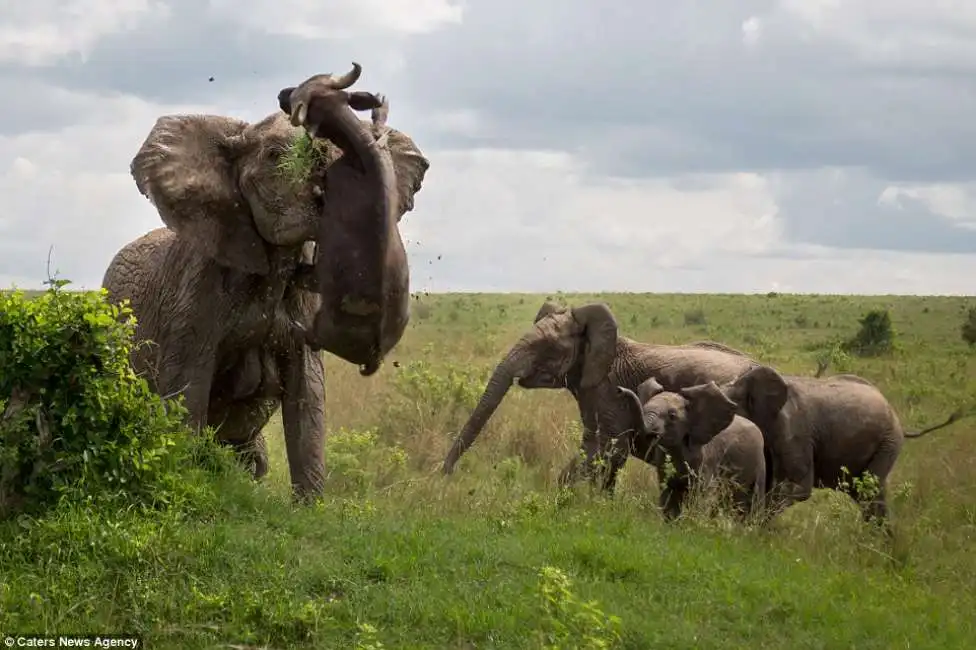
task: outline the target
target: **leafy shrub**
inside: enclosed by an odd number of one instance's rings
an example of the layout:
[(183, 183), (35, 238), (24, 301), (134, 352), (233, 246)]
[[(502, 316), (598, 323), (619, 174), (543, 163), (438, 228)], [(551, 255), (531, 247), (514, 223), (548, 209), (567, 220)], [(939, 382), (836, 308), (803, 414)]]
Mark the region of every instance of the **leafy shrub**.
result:
[(131, 368), (129, 355), (135, 320), (128, 308), (111, 305), (105, 299), (105, 292), (68, 292), (61, 289), (68, 281), (52, 280), (50, 289), (33, 300), (20, 291), (0, 294), (0, 517), (43, 508), (63, 498), (90, 503), (108, 498), (152, 506), (171, 504), (188, 488), (177, 467), (202, 450), (198, 437), (190, 435), (182, 421), (186, 412), (181, 402), (160, 399)]
[(572, 580), (559, 568), (547, 565), (539, 569), (539, 588), (542, 598), (543, 619), (546, 625), (538, 634), (541, 647), (553, 650), (569, 647), (590, 650), (604, 650), (618, 646), (621, 641), (620, 631), (622, 620), (617, 616), (604, 613), (596, 600), (583, 601), (572, 591)]
[(815, 376), (820, 377), (825, 375), (828, 370), (834, 373), (844, 373), (851, 372), (853, 368), (852, 358), (850, 354), (845, 351), (846, 342), (833, 340), (815, 348), (817, 352), (816, 358), (817, 368)]
[(383, 410), (382, 422), (391, 424), (396, 430), (395, 441), (412, 438), (436, 422), (435, 428), (442, 428), (467, 417), (480, 398), (490, 369), (453, 364), (438, 364), (437, 369), (429, 361), (419, 360), (402, 365), (393, 377), (392, 393), (386, 399)]
[(968, 311), (966, 320), (963, 323), (961, 327), (961, 334), (963, 341), (964, 341), (971, 346), (976, 346), (976, 307), (971, 307)]
[(330, 434), (328, 444), (329, 476), (330, 490), (360, 492), (370, 485), (380, 485), (387, 484), (396, 478), (401, 470), (406, 466), (407, 456), (401, 448), (383, 444), (379, 441), (376, 429), (358, 430), (347, 429), (343, 427)]
[(684, 323), (686, 326), (697, 325), (706, 325), (707, 321), (705, 313), (702, 308), (694, 308), (684, 313)]
[(844, 351), (860, 356), (877, 356), (891, 352), (894, 348), (894, 343), (896, 335), (888, 310), (873, 310), (864, 315), (859, 321), (860, 328), (855, 337), (847, 341), (844, 345)]

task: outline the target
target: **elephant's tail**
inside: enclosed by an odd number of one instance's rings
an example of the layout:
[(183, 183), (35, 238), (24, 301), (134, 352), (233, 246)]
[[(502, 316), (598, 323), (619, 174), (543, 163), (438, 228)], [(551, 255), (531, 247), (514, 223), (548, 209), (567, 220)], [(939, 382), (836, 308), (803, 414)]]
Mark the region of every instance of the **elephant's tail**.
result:
[(953, 412), (944, 422), (918, 431), (905, 431), (905, 438), (917, 438), (936, 430), (946, 427), (963, 418), (973, 415), (975, 411), (971, 410), (967, 413), (965, 409), (960, 408)]

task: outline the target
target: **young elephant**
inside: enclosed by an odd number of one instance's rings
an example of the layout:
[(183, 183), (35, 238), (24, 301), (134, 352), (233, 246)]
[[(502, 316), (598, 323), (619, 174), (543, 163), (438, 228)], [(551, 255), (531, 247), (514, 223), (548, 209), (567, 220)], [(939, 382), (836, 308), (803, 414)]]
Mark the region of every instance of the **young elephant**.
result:
[[(748, 370), (735, 380), (722, 386), (723, 392), (739, 406), (738, 413), (750, 419), (763, 429), (772, 466), (767, 481), (772, 515), (796, 502), (808, 499), (815, 487), (837, 489), (846, 492), (860, 504), (865, 519), (887, 517), (886, 482), (906, 438), (915, 438), (953, 423), (964, 415), (961, 411), (955, 412), (944, 422), (918, 432), (906, 433), (896, 413), (879, 389), (865, 379), (849, 374), (820, 378), (781, 375), (769, 366), (759, 366)], [(855, 479), (863, 479), (870, 472), (878, 481), (877, 489), (865, 494), (854, 494)]]
[[(667, 520), (677, 517), (688, 492), (697, 481), (710, 481), (716, 477), (734, 482), (733, 496), (738, 513), (744, 517), (762, 506), (765, 497), (766, 479), (763, 435), (755, 424), (735, 413), (737, 405), (726, 396), (714, 382), (684, 388), (675, 393), (667, 391), (652, 377), (643, 382), (635, 392), (622, 386), (616, 389), (626, 398), (630, 408), (631, 425), (636, 431), (633, 448), (653, 449), (653, 460), (661, 487), (660, 504)], [(667, 476), (665, 452), (670, 455), (675, 472)]]

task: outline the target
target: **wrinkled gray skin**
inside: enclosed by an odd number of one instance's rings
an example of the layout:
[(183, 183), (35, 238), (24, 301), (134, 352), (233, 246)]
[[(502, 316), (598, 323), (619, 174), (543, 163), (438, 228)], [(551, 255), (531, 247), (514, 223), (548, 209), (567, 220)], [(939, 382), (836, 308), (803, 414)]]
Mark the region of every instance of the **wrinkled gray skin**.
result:
[[(888, 512), (886, 501), (887, 479), (901, 450), (905, 437), (914, 438), (946, 426), (963, 416), (960, 411), (953, 413), (945, 422), (918, 432), (905, 433), (896, 413), (881, 392), (870, 382), (855, 375), (845, 374), (822, 378), (781, 375), (768, 366), (757, 366), (721, 388), (737, 406), (737, 413), (755, 422), (764, 432), (772, 481), (767, 485), (771, 516), (794, 503), (808, 499), (814, 487), (841, 489), (842, 467), (846, 467), (849, 473), (848, 482), (853, 486), (853, 478), (863, 478), (868, 471), (879, 479), (880, 491), (876, 497), (859, 501), (865, 519), (886, 519)], [(849, 489), (843, 489), (854, 498), (858, 499)]]
[[(279, 106), (294, 126), (303, 126), (313, 137), (328, 139), (345, 151), (349, 164), (331, 166), (322, 185), (323, 192), (328, 189), (334, 200), (325, 202), (317, 236), (317, 290), (322, 304), (309, 331), (297, 322), (298, 329), (311, 349), (326, 350), (361, 367), (361, 374), (368, 377), (377, 371), (385, 355), (400, 341), (409, 319), (409, 270), (406, 254), (398, 228), (399, 215), (394, 166), (389, 149), (380, 144), (387, 139), (389, 105), (385, 97), (364, 92), (348, 92), (336, 88), (333, 78), (327, 75), (314, 75), (298, 86), (281, 89), (278, 96)], [(372, 121), (377, 140), (365, 136), (350, 141), (335, 114), (352, 115), (347, 106), (357, 110), (372, 110)], [(358, 77), (362, 69), (355, 63), (352, 77)]]
[[(714, 382), (681, 389), (676, 392), (665, 391), (653, 377), (640, 384), (636, 392), (622, 387), (617, 388), (630, 406), (631, 420), (627, 425), (633, 448), (644, 450), (651, 446), (653, 455), (649, 460), (655, 466), (661, 487), (660, 504), (665, 517), (670, 520), (678, 516), (688, 492), (699, 480), (707, 483), (716, 477), (733, 482), (734, 506), (743, 517), (762, 507), (764, 502), (766, 474), (763, 435), (754, 423), (736, 414), (737, 405), (729, 399)], [(675, 471), (670, 474), (666, 471), (667, 455)]]
[[(602, 381), (609, 381), (610, 387), (620, 386), (634, 390), (646, 379), (655, 376), (666, 390), (675, 391), (711, 381), (722, 383), (731, 381), (759, 363), (738, 351), (714, 342), (699, 342), (682, 345), (644, 344), (619, 335), (616, 320), (607, 304), (593, 303), (567, 309), (547, 300), (538, 311), (533, 328), (519, 339), (495, 368), (479, 402), (454, 442), (444, 461), (443, 472), (452, 473), (461, 455), (474, 441), (513, 383), (525, 388), (569, 389), (577, 401), (583, 426), (581, 449), (560, 474), (560, 483), (564, 485), (583, 477), (595, 479), (594, 462), (604, 456), (609, 437), (601, 430), (595, 405), (601, 405), (608, 420), (627, 417), (625, 400), (619, 399), (604, 401), (586, 393), (595, 390)], [(617, 472), (612, 472), (603, 480), (603, 488), (613, 490)]]
[[(294, 333), (293, 321), (309, 327), (321, 304), (306, 244), (315, 239), (324, 213), (342, 211), (342, 198), (358, 193), (353, 176), (340, 174), (341, 182), (327, 185), (324, 192), (309, 183), (297, 185), (277, 169), (278, 160), (301, 131), (290, 124), (287, 116), (278, 111), (255, 124), (213, 115), (172, 115), (159, 118), (131, 163), (132, 174), (140, 191), (152, 201), (167, 227), (156, 229), (123, 247), (112, 260), (102, 281), (112, 301), (128, 299), (138, 319), (136, 338), (144, 342), (132, 353), (133, 366), (164, 396), (184, 395), (191, 426), (197, 430), (206, 425), (218, 427), (218, 439), (234, 447), (258, 477), (268, 469), (260, 432), (280, 403), (292, 488), (298, 498), (320, 495), (324, 477), (324, 376), (321, 356)], [(429, 164), (408, 136), (390, 131), (389, 144), (394, 160), (401, 216), (409, 206)], [(349, 107), (336, 109), (335, 129), (344, 131), (349, 142), (372, 140), (371, 124), (356, 118)], [(328, 144), (330, 171), (351, 164), (338, 148)], [(336, 80), (336, 87), (351, 83), (348, 76)]]

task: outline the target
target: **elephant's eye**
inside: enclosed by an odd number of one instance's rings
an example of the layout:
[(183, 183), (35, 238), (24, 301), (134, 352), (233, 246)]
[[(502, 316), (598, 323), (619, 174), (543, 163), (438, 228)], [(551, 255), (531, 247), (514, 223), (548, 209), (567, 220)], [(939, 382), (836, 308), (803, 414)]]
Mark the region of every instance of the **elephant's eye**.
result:
[(672, 408), (667, 411), (667, 419), (670, 421), (675, 421), (677, 418), (677, 412), (676, 410)]

